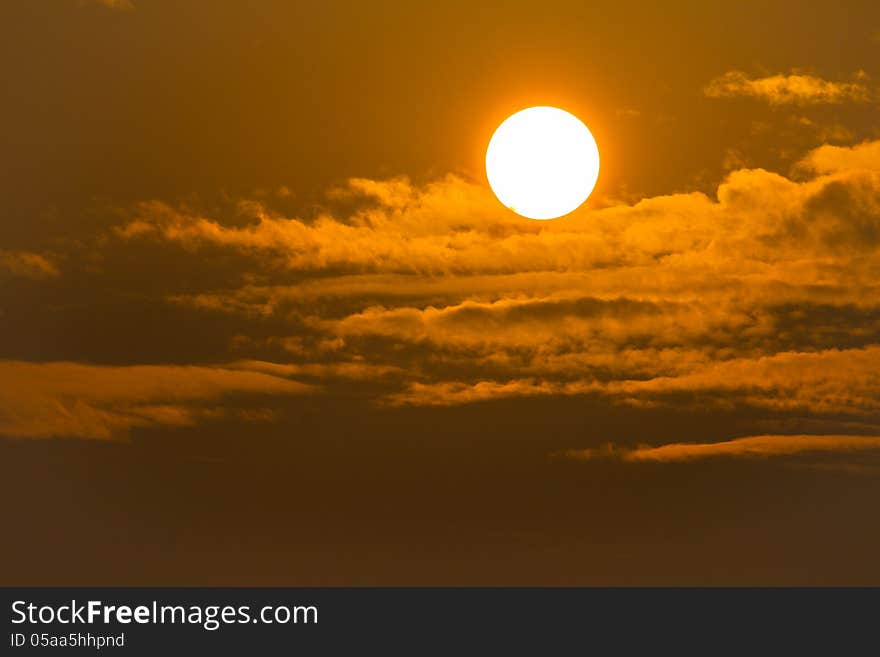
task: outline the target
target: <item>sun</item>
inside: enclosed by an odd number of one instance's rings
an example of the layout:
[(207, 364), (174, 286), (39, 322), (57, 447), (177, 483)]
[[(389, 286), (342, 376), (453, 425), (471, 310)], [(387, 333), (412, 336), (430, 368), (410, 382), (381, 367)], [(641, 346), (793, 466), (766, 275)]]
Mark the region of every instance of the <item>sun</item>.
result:
[(575, 116), (561, 109), (547, 106), (537, 106), (522, 110), (508, 117), (497, 129), (490, 140), (486, 154), (486, 168), (489, 184), (500, 201), (519, 215), (533, 219), (553, 219), (572, 212), (586, 200), (594, 189), (599, 173), (599, 154), (596, 142), (587, 126)]

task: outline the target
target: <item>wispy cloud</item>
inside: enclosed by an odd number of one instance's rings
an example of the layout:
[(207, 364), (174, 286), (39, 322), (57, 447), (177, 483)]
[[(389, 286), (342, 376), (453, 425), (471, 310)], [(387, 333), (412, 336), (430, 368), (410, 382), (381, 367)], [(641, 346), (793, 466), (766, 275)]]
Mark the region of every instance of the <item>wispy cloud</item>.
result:
[[(232, 367), (183, 366), (171, 365), (100, 366), (68, 362), (36, 363), (16, 361), (0, 361), (0, 436), (24, 438), (71, 437), (101, 439), (122, 438), (133, 428), (153, 426), (185, 426), (232, 413), (226, 409), (224, 401), (236, 396), (269, 395), (296, 395), (311, 392), (313, 387), (280, 376), (244, 369), (242, 363)], [(260, 419), (263, 415), (259, 409), (245, 408), (238, 417)]]
[(57, 276), (60, 272), (49, 256), (33, 252), (0, 250), (0, 271), (18, 277), (38, 279)]
[[(776, 411), (872, 417), (880, 416), (880, 347), (873, 346), (864, 349), (830, 350), (819, 352), (788, 352), (753, 358), (737, 358), (717, 361), (696, 350), (671, 350), (618, 355), (604, 360), (573, 356), (565, 369), (563, 362), (556, 362), (556, 377), (527, 378), (501, 381), (484, 380), (473, 383), (446, 381), (431, 383), (413, 382), (403, 391), (391, 395), (386, 401), (393, 405), (425, 405), (448, 406), (505, 397), (590, 394), (603, 395), (618, 403), (647, 407), (672, 407), (729, 408), (735, 405), (748, 406)], [(675, 374), (624, 379), (625, 372), (640, 373), (665, 370)], [(586, 373), (592, 374), (589, 378), (571, 378)]]
[(843, 454), (865, 452), (880, 452), (880, 436), (874, 435), (759, 435), (712, 443), (673, 443), (656, 446), (643, 445), (633, 448), (608, 445), (602, 448), (566, 451), (564, 455), (570, 458), (588, 460), (611, 459), (634, 463), (645, 462), (655, 462), (662, 463), (691, 461), (714, 458), (757, 459), (813, 453), (830, 453)]
[(752, 97), (765, 101), (772, 105), (794, 104), (799, 105), (828, 104), (837, 104), (849, 102), (868, 102), (872, 96), (870, 90), (864, 81), (864, 74), (858, 73), (854, 81), (832, 81), (814, 75), (797, 73), (772, 75), (763, 77), (751, 77), (740, 71), (730, 71), (711, 81), (704, 89), (705, 95), (711, 98)]

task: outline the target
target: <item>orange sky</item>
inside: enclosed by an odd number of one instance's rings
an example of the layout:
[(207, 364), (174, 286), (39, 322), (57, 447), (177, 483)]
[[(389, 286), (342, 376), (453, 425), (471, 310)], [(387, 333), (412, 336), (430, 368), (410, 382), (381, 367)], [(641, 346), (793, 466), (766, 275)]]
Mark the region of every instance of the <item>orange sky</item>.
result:
[[(4, 101), (1, 105), (3, 219), (0, 225), (0, 469), (5, 488), (4, 525), (18, 528), (0, 553), (9, 568), (0, 583), (751, 584), (878, 583), (880, 535), (872, 502), (880, 491), (880, 140), (877, 123), (880, 12), (870, 2), (805, 11), (799, 3), (656, 7), (650, 3), (335, 3), (67, 0), (5, 3), (0, 20), (16, 27), (3, 44)], [(603, 161), (598, 186), (587, 204), (562, 219), (536, 223), (513, 214), (495, 200), (481, 167), (487, 141), (499, 122), (519, 108), (556, 104), (580, 116), (595, 134)]]

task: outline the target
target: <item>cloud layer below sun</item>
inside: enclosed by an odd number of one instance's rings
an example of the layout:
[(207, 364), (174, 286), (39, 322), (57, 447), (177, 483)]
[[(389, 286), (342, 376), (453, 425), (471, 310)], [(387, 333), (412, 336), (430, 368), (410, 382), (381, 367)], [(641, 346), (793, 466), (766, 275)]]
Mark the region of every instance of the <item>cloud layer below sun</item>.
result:
[[(26, 383), (0, 394), (0, 431), (8, 435), (110, 437), (133, 427), (201, 422), (222, 396), (252, 394), (283, 396), (359, 382), (374, 405), (389, 407), (459, 405), (515, 397), (592, 395), (613, 404), (645, 408), (754, 409), (779, 419), (799, 417), (822, 425), (826, 437), (753, 438), (724, 447), (655, 447), (624, 452), (625, 462), (680, 460), (710, 453), (731, 456), (763, 450), (768, 454), (873, 448), (877, 440), (846, 437), (880, 430), (880, 141), (850, 147), (824, 146), (807, 154), (789, 177), (759, 168), (732, 171), (711, 196), (700, 193), (666, 195), (577, 213), (549, 223), (525, 220), (500, 207), (486, 186), (451, 175), (420, 186), (402, 178), (380, 181), (355, 179), (328, 194), (326, 208), (311, 219), (286, 215), (270, 198), (245, 199), (215, 211), (154, 200), (119, 209), (116, 222), (86, 245), (73, 245), (59, 262), (37, 253), (2, 253), (6, 275), (48, 285), (80, 272), (112, 279), (115, 267), (147, 268), (159, 252), (193, 269), (152, 281), (146, 294), (172, 312), (191, 312), (209, 324), (225, 317), (237, 327), (212, 365), (186, 368), (179, 364), (147, 368), (8, 362), (0, 365), (0, 380)], [(795, 102), (857, 95), (857, 81), (839, 88), (788, 79), (761, 83), (728, 76), (713, 94), (746, 93)], [(201, 268), (221, 273), (207, 281), (198, 276)]]

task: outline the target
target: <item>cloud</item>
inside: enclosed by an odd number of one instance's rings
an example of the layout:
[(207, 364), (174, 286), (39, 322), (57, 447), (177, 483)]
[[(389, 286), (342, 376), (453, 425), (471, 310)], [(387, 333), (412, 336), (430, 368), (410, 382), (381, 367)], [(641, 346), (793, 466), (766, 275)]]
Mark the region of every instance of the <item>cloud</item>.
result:
[(312, 377), (320, 379), (329, 379), (334, 378), (352, 380), (374, 380), (390, 376), (401, 375), (404, 371), (397, 367), (385, 365), (374, 365), (362, 362), (294, 363), (276, 363), (261, 361), (247, 360), (229, 364), (230, 368), (261, 372), (277, 376), (288, 377)]
[[(736, 359), (708, 364), (680, 376), (658, 377), (642, 381), (623, 381), (610, 384), (610, 392), (633, 402), (662, 398), (671, 394), (713, 393), (718, 403), (727, 404), (734, 402), (783, 411), (794, 410), (815, 413), (880, 416), (880, 371), (876, 366), (880, 353), (880, 347), (872, 346), (862, 349), (809, 352), (788, 352), (750, 359)], [(711, 394), (700, 396), (703, 402), (711, 400)]]
[(482, 381), (472, 384), (457, 382), (446, 382), (427, 384), (416, 382), (410, 383), (404, 391), (388, 395), (385, 400), (389, 406), (448, 406), (513, 397), (576, 394), (594, 390), (598, 386), (583, 383), (565, 384), (529, 379), (503, 382), (491, 381)]
[[(680, 193), (581, 210), (552, 222), (525, 221), (500, 206), (486, 186), (451, 174), (420, 186), (403, 177), (380, 181), (354, 179), (329, 193), (325, 207), (311, 217), (290, 216), (275, 207), (272, 194), (210, 209), (149, 200), (121, 210), (121, 221), (98, 240), (91, 262), (110, 280), (121, 267), (129, 271), (124, 290), (143, 283), (140, 266), (153, 272), (142, 294), (161, 296), (176, 311), (215, 325), (234, 326), (225, 360), (230, 368), (342, 386), (352, 382), (377, 404), (391, 406), (447, 406), (513, 397), (592, 395), (614, 404), (684, 410), (748, 408), (760, 414), (821, 420), (826, 433), (845, 433), (844, 422), (878, 423), (880, 387), (873, 365), (880, 357), (880, 141), (849, 147), (824, 146), (807, 154), (792, 177), (763, 169), (734, 169), (712, 193)], [(152, 263), (173, 257), (173, 276), (164, 276)]]
[(40, 279), (58, 276), (60, 271), (48, 256), (26, 251), (14, 251), (0, 250), (0, 271), (4, 271), (13, 276), (25, 278)]
[(838, 123), (832, 123), (826, 124), (811, 120), (810, 118), (803, 116), (792, 118), (793, 124), (809, 131), (819, 143), (826, 144), (830, 142), (843, 143), (855, 141), (855, 132), (845, 126)]
[(336, 191), (335, 197), (355, 198), (373, 205), (342, 219), (325, 213), (313, 221), (283, 217), (258, 202), (241, 203), (238, 209), (238, 220), (246, 225), (228, 225), (157, 201), (141, 203), (134, 208), (135, 218), (116, 231), (118, 237), (128, 240), (159, 239), (193, 251), (211, 248), (230, 248), (245, 254), (260, 254), (265, 266), (276, 270), (404, 273), (424, 275), (440, 275), (478, 269), (515, 271), (528, 265), (524, 262), (531, 250), (528, 233), (537, 233), (538, 227), (528, 229), (509, 215), (483, 187), (454, 176), (449, 176), (420, 188), (403, 179), (378, 182), (355, 179), (344, 189)]
[(659, 463), (684, 462), (714, 458), (755, 459), (821, 453), (847, 454), (865, 452), (880, 452), (880, 435), (760, 435), (744, 437), (715, 443), (673, 443), (657, 446), (644, 445), (632, 448), (609, 445), (604, 448), (566, 451), (564, 455), (570, 458), (588, 460), (611, 459), (634, 463), (655, 462)]
[[(468, 301), (439, 308), (431, 306), (424, 308), (402, 307), (396, 308), (372, 307), (339, 320), (322, 321), (319, 326), (336, 335), (343, 337), (371, 335), (385, 336), (417, 342), (424, 341), (445, 345), (475, 346), (482, 345), (525, 346), (555, 341), (603, 339), (623, 341), (627, 336), (649, 334), (656, 337), (663, 329), (662, 322), (667, 320), (677, 335), (684, 329), (699, 331), (712, 324), (714, 309), (705, 307), (678, 307), (672, 302), (660, 304), (647, 300), (620, 298), (604, 298), (560, 295), (556, 296), (509, 298), (487, 302)], [(729, 315), (723, 314), (723, 321), (729, 321)]]
[[(313, 280), (298, 278), (297, 285), (328, 285), (329, 278), (375, 275), (409, 277), (410, 287), (445, 285), (454, 276), (543, 276), (549, 272), (591, 276), (600, 285), (604, 279), (630, 280), (626, 290), (651, 290), (671, 282), (676, 269), (706, 267), (726, 278), (755, 274), (758, 267), (792, 265), (805, 257), (828, 254), (836, 249), (872, 251), (879, 245), (873, 233), (880, 224), (876, 145), (833, 151), (835, 158), (862, 158), (859, 168), (844, 163), (806, 181), (796, 181), (762, 169), (735, 170), (718, 187), (716, 200), (699, 193), (669, 195), (645, 199), (636, 204), (584, 210), (543, 225), (510, 215), (483, 186), (451, 176), (421, 187), (400, 179), (383, 182), (352, 181), (346, 193), (373, 203), (346, 217), (324, 213), (313, 220), (285, 217), (256, 202), (241, 204), (233, 221), (208, 218), (186, 208), (176, 208), (157, 201), (141, 203), (131, 210), (134, 216), (114, 232), (117, 239), (131, 243), (162, 243), (205, 254), (218, 249), (233, 251), (249, 261), (251, 286), (260, 278), (277, 281), (284, 273), (314, 274)], [(804, 162), (827, 162), (831, 152), (820, 149), (809, 155)]]
[(864, 75), (857, 75), (855, 81), (850, 82), (832, 81), (808, 74), (778, 74), (764, 77), (752, 78), (740, 71), (730, 71), (713, 80), (704, 89), (705, 96), (713, 98), (750, 97), (763, 100), (772, 105), (794, 104), (799, 105), (828, 104), (837, 104), (849, 102), (866, 102), (870, 100), (871, 93), (863, 81)]
[[(880, 419), (880, 347), (874, 346), (863, 349), (810, 352), (788, 352), (754, 358), (713, 360), (697, 352), (680, 354), (674, 350), (641, 354), (643, 359), (631, 354), (626, 358), (608, 361), (617, 377), (609, 379), (596, 374), (590, 378), (552, 380), (532, 378), (503, 381), (412, 383), (403, 391), (390, 395), (386, 401), (391, 405), (425, 405), (448, 406), (514, 396), (572, 395), (589, 394), (603, 395), (618, 403), (642, 407), (709, 408), (729, 408), (739, 405), (782, 412), (858, 416)], [(659, 370), (679, 370), (675, 375), (632, 379), (618, 378), (628, 368), (644, 371)], [(590, 373), (589, 359), (576, 359), (568, 372)], [(593, 370), (603, 371), (594, 364)]]
[(851, 147), (824, 145), (812, 151), (804, 158), (799, 163), (800, 168), (813, 173), (824, 174), (854, 170), (862, 170), (870, 172), (880, 172), (880, 141), (868, 141)]
[[(0, 361), (0, 435), (21, 438), (71, 437), (99, 439), (122, 438), (131, 428), (157, 426), (185, 426), (230, 414), (225, 403), (234, 396), (306, 394), (314, 388), (279, 376), (241, 368), (167, 365), (102, 366), (68, 362), (34, 363), (18, 361)], [(265, 414), (258, 409), (245, 409), (238, 416), (257, 420)]]

